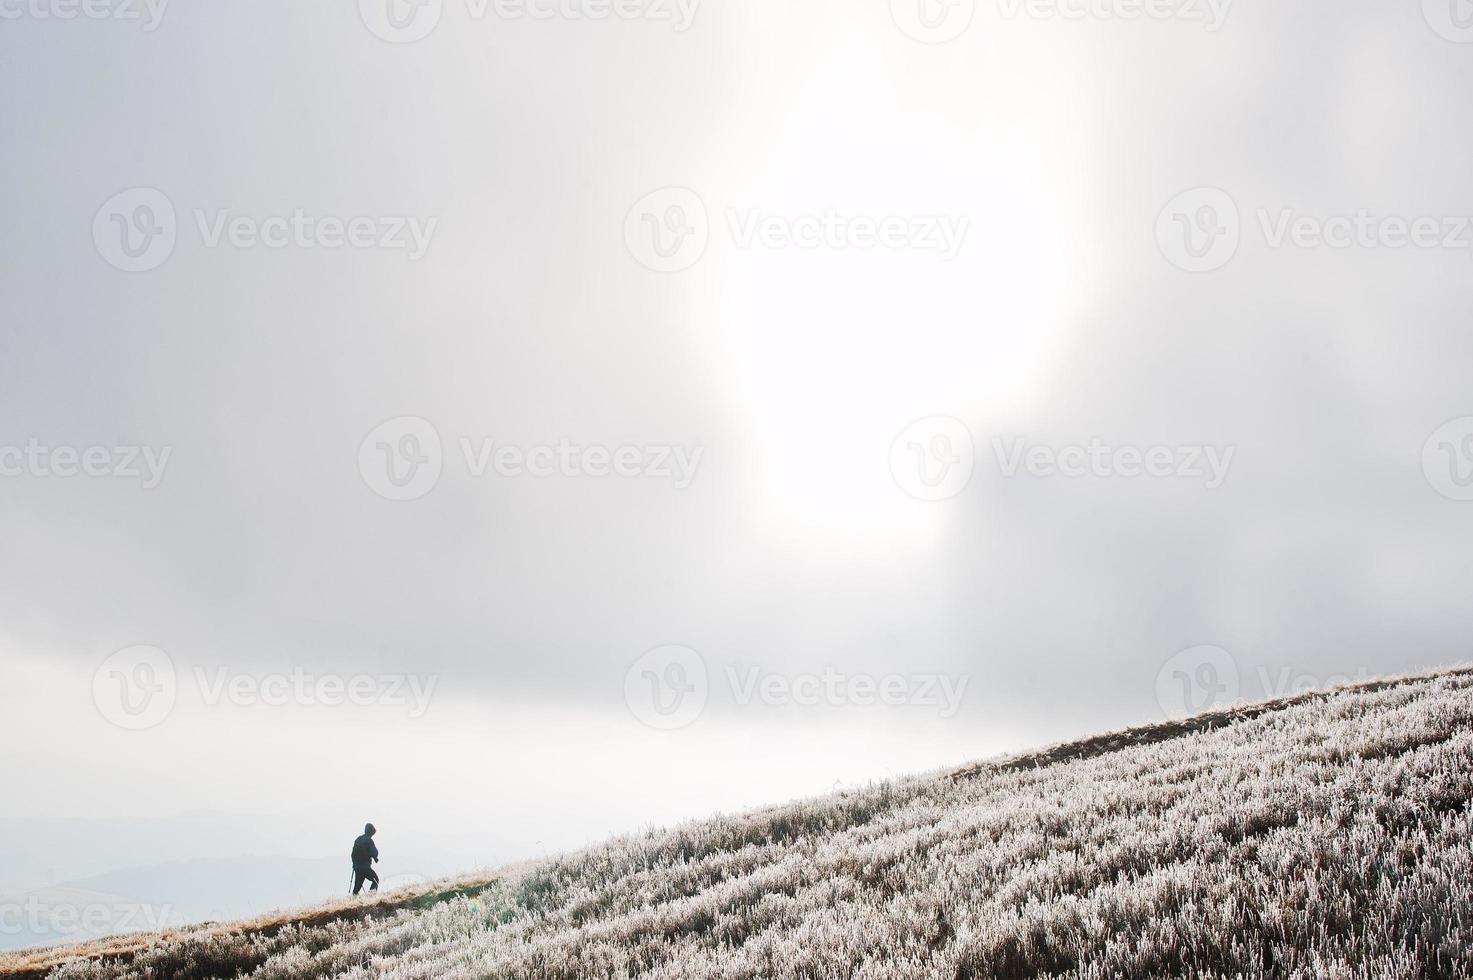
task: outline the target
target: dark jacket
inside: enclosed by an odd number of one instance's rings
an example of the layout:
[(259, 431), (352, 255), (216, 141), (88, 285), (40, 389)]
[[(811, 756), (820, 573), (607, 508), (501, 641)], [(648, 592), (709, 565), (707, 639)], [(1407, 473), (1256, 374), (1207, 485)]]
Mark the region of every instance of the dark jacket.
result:
[(364, 834), (355, 839), (351, 854), (352, 862), (354, 870), (370, 869), (373, 862), (380, 855), (372, 838), (368, 834)]

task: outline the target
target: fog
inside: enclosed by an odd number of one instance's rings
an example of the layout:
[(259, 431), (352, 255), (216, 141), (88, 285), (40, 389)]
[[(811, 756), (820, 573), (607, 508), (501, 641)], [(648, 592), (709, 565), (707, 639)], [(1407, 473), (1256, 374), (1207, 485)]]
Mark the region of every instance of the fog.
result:
[[(617, 832), (812, 794), (1222, 704), (1467, 660), (1473, 544), (1473, 402), (1468, 393), (1472, 31), (1444, 4), (1089, 3), (581, 2), (143, 3), (29, 0), (0, 5), (0, 77), (5, 83), (0, 340), (0, 763), (6, 895), (183, 860), (340, 858), (366, 819), (382, 827), (385, 872), (431, 875), (579, 847)], [(179, 879), (139, 874), (102, 890), (184, 907)], [(309, 900), (285, 880), (224, 910)], [(189, 888), (220, 879), (203, 864)]]

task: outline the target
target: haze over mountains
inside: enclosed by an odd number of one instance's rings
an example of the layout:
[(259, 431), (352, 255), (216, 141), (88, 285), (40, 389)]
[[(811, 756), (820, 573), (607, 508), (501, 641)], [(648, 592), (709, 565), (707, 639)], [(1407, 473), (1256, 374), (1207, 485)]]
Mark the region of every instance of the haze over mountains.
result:
[[(107, 933), (249, 917), (274, 909), (315, 904), (347, 892), (347, 848), (358, 828), (350, 824), (334, 835), (322, 813), (250, 815), (200, 810), (163, 818), (79, 819), (0, 819), (0, 905), (8, 914), (0, 926), (0, 949), (78, 941)], [(535, 845), (516, 845), (489, 833), (452, 838), (428, 835), (409, 841), (396, 841), (381, 869), (386, 887), (399, 887), (474, 868), (496, 865), (540, 852)], [(92, 923), (73, 921), (54, 909), (96, 909)]]

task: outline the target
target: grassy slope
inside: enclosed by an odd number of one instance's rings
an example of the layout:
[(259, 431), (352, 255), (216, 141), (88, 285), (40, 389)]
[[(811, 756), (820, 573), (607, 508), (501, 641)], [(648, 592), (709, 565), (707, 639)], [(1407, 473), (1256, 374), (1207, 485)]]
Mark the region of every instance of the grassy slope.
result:
[(165, 937), (145, 937), (0, 962), (0, 971), (82, 978), (143, 977), (478, 977), (818, 977), (1233, 976), (1256, 977), (1473, 977), (1473, 674), (1463, 671), (1294, 699), (1086, 740), (1019, 757), (617, 840), (580, 854), (365, 905), (339, 903), (300, 915)]

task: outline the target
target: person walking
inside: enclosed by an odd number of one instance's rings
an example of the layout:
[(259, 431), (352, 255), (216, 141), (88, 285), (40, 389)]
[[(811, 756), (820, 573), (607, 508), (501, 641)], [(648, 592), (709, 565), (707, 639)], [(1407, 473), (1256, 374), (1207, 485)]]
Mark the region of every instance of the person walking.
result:
[(355, 839), (351, 853), (353, 872), (353, 880), (352, 895), (358, 895), (365, 881), (371, 882), (370, 894), (375, 893), (379, 887), (380, 880), (372, 865), (379, 860), (379, 852), (373, 838), (377, 832), (373, 823), (367, 823), (364, 829), (364, 833)]

